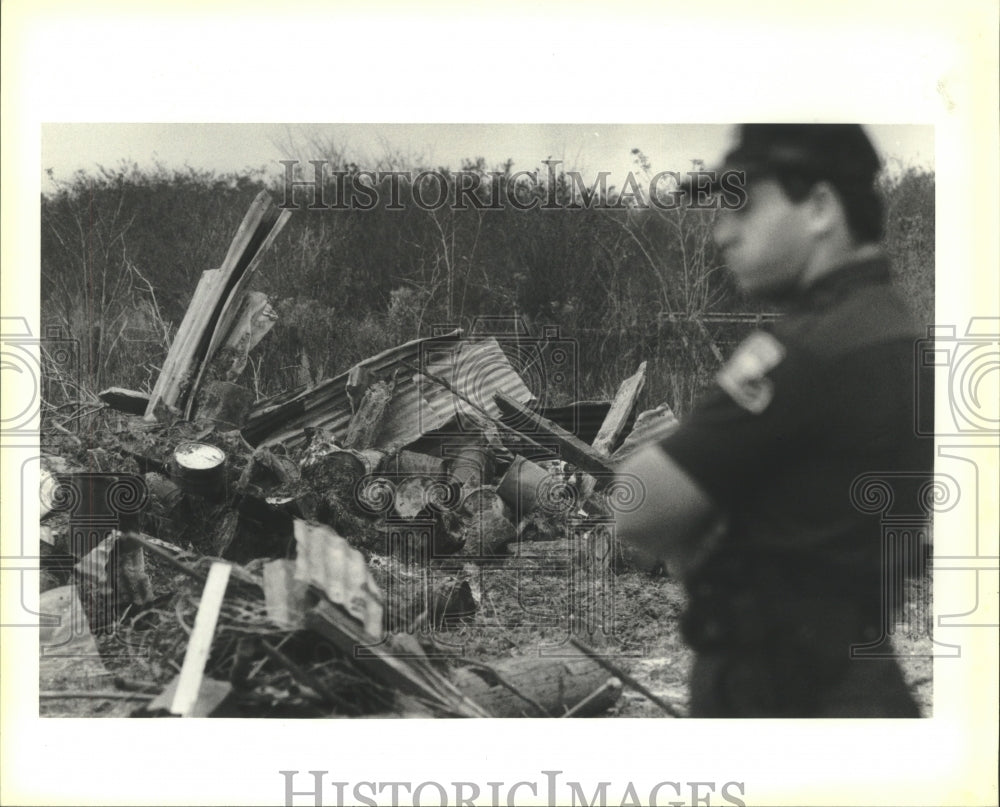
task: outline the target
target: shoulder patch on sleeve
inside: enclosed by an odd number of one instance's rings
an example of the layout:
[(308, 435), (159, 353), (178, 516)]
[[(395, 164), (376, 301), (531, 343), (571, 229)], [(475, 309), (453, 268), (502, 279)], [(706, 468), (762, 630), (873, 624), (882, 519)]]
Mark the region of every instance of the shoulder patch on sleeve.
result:
[(765, 375), (783, 360), (786, 354), (784, 346), (771, 334), (763, 331), (755, 331), (742, 342), (728, 361), (717, 373), (716, 380), (720, 387), (741, 407), (754, 414), (758, 414), (766, 410), (773, 397), (774, 392), (773, 383)]

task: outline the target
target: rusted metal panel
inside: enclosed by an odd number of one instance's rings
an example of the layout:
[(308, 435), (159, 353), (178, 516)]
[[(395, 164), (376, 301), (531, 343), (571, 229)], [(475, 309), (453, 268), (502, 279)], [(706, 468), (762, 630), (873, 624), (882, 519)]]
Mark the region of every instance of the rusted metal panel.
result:
[[(476, 410), (439, 383), (416, 371), (421, 369), (445, 381), (456, 390), (495, 417), (501, 414), (493, 399), (495, 392), (501, 392), (522, 403), (530, 402), (534, 396), (511, 366), (495, 338), (462, 339), (459, 330), (446, 335), (411, 341), (359, 363), (377, 377), (388, 378), (395, 374), (396, 384), (393, 397), (387, 408), (375, 446), (406, 446), (426, 434), (442, 428), (458, 418), (469, 417)], [(303, 441), (305, 427), (322, 427), (343, 440), (352, 414), (346, 387), (350, 372), (345, 372), (280, 404), (259, 406), (250, 416), (243, 432), (248, 441), (255, 444), (285, 443), (293, 446)]]
[[(283, 442), (293, 445), (302, 441), (304, 428), (321, 427), (340, 437), (344, 435), (352, 414), (346, 387), (350, 374), (350, 370), (290, 397), (285, 392), (258, 405), (251, 413), (243, 430), (244, 437), (252, 444)], [(460, 337), (461, 331), (454, 331), (442, 336), (414, 340), (371, 357), (359, 363), (374, 373), (383, 374), (395, 365), (402, 366), (401, 362), (415, 363), (419, 356), (422, 344), (435, 341), (453, 343)], [(398, 377), (394, 398), (405, 395), (407, 385), (405, 377)]]
[[(513, 369), (495, 338), (490, 337), (460, 342), (457, 350), (444, 355), (435, 355), (425, 350), (424, 365), (428, 374), (443, 379), (495, 418), (499, 418), (501, 413), (492, 397), (499, 391), (526, 404), (534, 397), (521, 378)], [(419, 389), (428, 404), (442, 419), (442, 424), (454, 418), (480, 417), (474, 407), (429, 378), (424, 377), (419, 380)]]
[(369, 636), (377, 638), (382, 636), (384, 608), (381, 591), (371, 575), (363, 555), (353, 547), (331, 527), (295, 520), (294, 531), (297, 547), (294, 580), (314, 586), (323, 592), (330, 601), (340, 606), (363, 626)]

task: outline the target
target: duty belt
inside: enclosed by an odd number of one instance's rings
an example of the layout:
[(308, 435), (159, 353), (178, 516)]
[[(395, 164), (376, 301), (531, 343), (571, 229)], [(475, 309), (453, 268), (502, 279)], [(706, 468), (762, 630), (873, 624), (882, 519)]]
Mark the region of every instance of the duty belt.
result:
[(743, 553), (727, 553), (709, 559), (687, 582), (689, 603), (681, 622), (682, 634), (691, 647), (701, 650), (761, 646), (779, 644), (797, 648), (803, 652), (840, 656), (845, 646), (862, 639), (881, 623), (879, 575), (833, 568), (828, 564), (817, 570), (815, 560), (784, 556), (755, 556), (751, 559)]

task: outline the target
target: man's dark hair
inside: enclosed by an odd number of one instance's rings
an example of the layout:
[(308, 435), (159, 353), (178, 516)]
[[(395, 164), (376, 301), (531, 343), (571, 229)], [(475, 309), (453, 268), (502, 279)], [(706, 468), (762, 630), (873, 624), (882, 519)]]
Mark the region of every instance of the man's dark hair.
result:
[(816, 179), (797, 172), (786, 172), (778, 171), (772, 176), (790, 200), (797, 203), (803, 201), (817, 182), (827, 181), (837, 193), (843, 206), (850, 233), (856, 244), (879, 243), (884, 235), (885, 225), (884, 206), (881, 196), (874, 187), (842, 186), (832, 179)]
[(726, 156), (726, 166), (745, 171), (748, 181), (758, 177), (773, 177), (792, 201), (801, 202), (817, 182), (826, 181), (835, 189), (843, 205), (849, 229), (856, 243), (880, 242), (884, 233), (883, 205), (875, 185), (882, 162), (863, 128), (857, 124), (745, 124), (740, 127), (737, 146)]

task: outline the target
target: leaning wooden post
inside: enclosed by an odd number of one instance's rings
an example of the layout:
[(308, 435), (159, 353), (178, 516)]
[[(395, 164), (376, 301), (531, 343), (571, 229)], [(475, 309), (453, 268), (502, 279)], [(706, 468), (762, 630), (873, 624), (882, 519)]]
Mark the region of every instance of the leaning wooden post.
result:
[(203, 678), (205, 665), (209, 656), (219, 614), (232, 568), (231, 564), (220, 562), (214, 562), (210, 569), (194, 624), (170, 709), (171, 713), (184, 717), (190, 716), (197, 701)]

